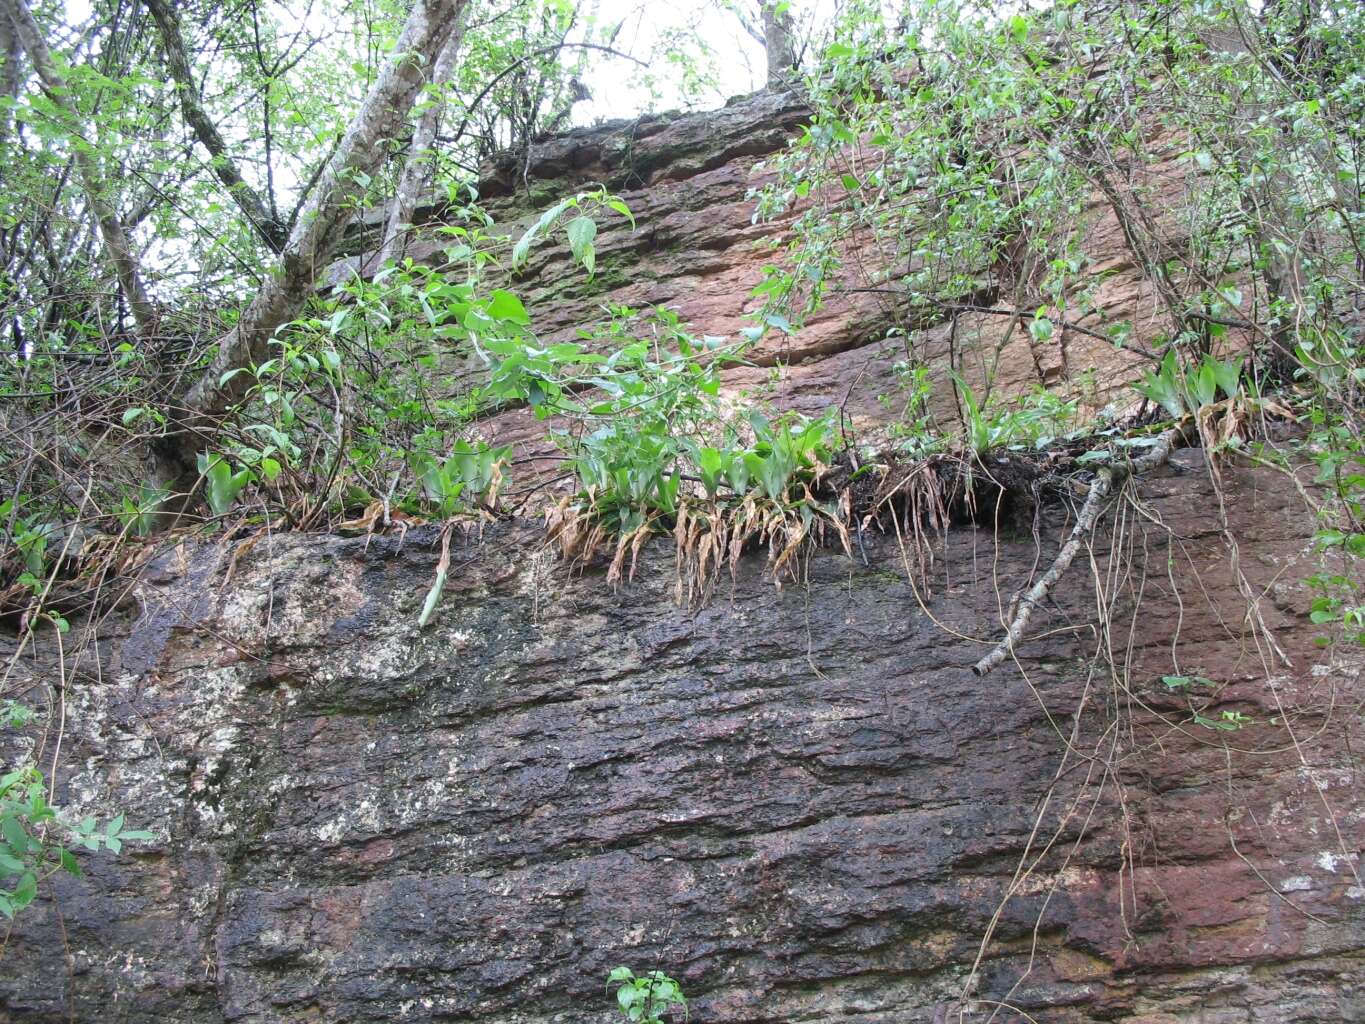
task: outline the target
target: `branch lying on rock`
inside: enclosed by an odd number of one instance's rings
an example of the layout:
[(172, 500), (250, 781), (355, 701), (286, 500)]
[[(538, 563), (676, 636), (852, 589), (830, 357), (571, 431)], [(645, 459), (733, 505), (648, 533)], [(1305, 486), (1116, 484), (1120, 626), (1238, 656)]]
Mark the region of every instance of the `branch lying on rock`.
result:
[(1129, 477), (1147, 473), (1163, 465), (1175, 449), (1185, 441), (1183, 426), (1174, 426), (1161, 433), (1152, 449), (1136, 459), (1106, 466), (1098, 470), (1080, 514), (1068, 538), (1048, 571), (1019, 599), (1017, 610), (1004, 638), (972, 667), (976, 676), (985, 676), (1008, 657), (1022, 637), (1036, 608), (1047, 599), (1054, 586), (1066, 572), (1086, 537), (1090, 534), (1108, 503), (1109, 499)]

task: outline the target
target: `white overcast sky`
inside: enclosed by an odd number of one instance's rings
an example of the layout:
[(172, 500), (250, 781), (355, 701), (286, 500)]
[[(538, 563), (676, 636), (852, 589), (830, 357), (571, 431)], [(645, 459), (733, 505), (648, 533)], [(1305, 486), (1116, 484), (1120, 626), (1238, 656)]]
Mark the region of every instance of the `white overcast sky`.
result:
[[(692, 107), (720, 107), (729, 97), (754, 91), (765, 83), (765, 63), (762, 47), (746, 34), (735, 16), (721, 9), (723, 0), (597, 0), (598, 24), (623, 23), (614, 47), (646, 60), (668, 36), (692, 29), (716, 75), (717, 85), (692, 101)], [(598, 120), (635, 116), (648, 110), (665, 110), (687, 106), (675, 70), (662, 61), (653, 62), (656, 96), (641, 79), (641, 68), (631, 62), (602, 53), (590, 54), (586, 81), (593, 98), (575, 105), (573, 123), (590, 124)], [(790, 9), (799, 24), (827, 23), (838, 0), (792, 0)], [(79, 26), (90, 16), (90, 0), (64, 0), (68, 23)], [(299, 1), (271, 5), (284, 10), (305, 8)], [(746, 6), (757, 7), (756, 0), (740, 0)]]

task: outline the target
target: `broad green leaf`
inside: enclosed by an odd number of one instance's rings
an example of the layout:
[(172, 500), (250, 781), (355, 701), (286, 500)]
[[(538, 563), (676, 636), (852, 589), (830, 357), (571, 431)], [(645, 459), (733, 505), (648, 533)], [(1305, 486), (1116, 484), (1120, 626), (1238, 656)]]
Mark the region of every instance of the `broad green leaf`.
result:
[(59, 861), (61, 868), (71, 875), (79, 877), (83, 874), (81, 867), (72, 853), (64, 848), (60, 848), (58, 852)]
[(630, 223), (633, 230), (636, 226), (636, 222), (633, 214), (625, 202), (617, 198), (611, 198), (606, 201), (606, 205), (615, 211), (626, 217)]
[(593, 243), (597, 233), (597, 227), (592, 218), (580, 215), (567, 223), (566, 231), (572, 252), (575, 258), (582, 259), (585, 248)]
[(524, 264), (529, 254), (530, 247), (536, 239), (544, 235), (563, 212), (577, 203), (572, 197), (561, 201), (543, 212), (535, 224), (525, 232), (515, 245), (512, 254), (513, 269), (517, 269)]
[(491, 294), (487, 306), (488, 315), (494, 319), (524, 325), (529, 325), (530, 321), (529, 315), (520, 299), (511, 292), (500, 289), (494, 289)]
[(12, 816), (0, 817), (0, 833), (15, 855), (21, 856), (29, 848), (29, 838), (23, 826), (18, 819)]

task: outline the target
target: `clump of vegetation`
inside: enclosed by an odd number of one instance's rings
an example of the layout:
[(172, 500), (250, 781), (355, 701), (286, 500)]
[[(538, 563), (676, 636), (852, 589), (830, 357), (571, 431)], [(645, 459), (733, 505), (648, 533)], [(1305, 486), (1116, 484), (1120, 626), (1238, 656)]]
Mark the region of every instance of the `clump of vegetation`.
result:
[(631, 969), (623, 965), (613, 969), (608, 976), (608, 986), (617, 985), (617, 1005), (623, 1017), (632, 1024), (663, 1024), (665, 1017), (672, 1016), (674, 1006), (681, 1010), (684, 1020), (687, 1016), (687, 1002), (677, 982), (659, 969), (637, 977)]
[[(125, 828), (124, 814), (116, 814), (101, 825), (92, 815), (72, 822), (62, 808), (51, 805), (52, 793), (42, 773), (29, 759), (22, 759), (0, 777), (0, 913), (9, 920), (33, 901), (43, 880), (59, 870), (80, 877), (82, 868), (71, 850), (77, 848), (95, 852), (103, 848), (117, 855), (125, 843), (152, 840), (154, 834), (146, 830)], [(0, 705), (0, 724), (15, 729), (26, 727), (33, 715), (28, 707), (8, 699)]]
[[(41, 632), (94, 649), (80, 622), (122, 592), (158, 539), (185, 533), (249, 539), (280, 528), (380, 530), (422, 519), (442, 522), (441, 555), (418, 624), (434, 622), (448, 575), (453, 525), (533, 510), (571, 567), (604, 560), (609, 584), (626, 582), (650, 537), (673, 538), (679, 601), (705, 600), (746, 551), (764, 547), (774, 580), (800, 579), (803, 553), (822, 542), (852, 553), (865, 528), (894, 529), (923, 581), (952, 504), (1012, 460), (1073, 504), (1075, 515), (1051, 562), (1002, 606), (999, 634), (974, 667), (981, 676), (1016, 658), (1031, 622), (1111, 509), (1138, 504), (1129, 483), (1189, 444), (1204, 447), (1226, 545), (1235, 552), (1221, 472), (1236, 459), (1317, 476), (1300, 490), (1320, 524), (1310, 617), (1324, 646), (1365, 644), (1365, 429), (1363, 191), (1365, 15), (1355, 4), (1099, 4), (1066, 0), (1021, 10), (956, 0), (909, 4), (893, 18), (873, 2), (844, 3), (803, 75), (812, 117), (754, 196), (758, 218), (791, 218), (751, 323), (734, 337), (697, 337), (674, 311), (613, 306), (585, 318), (576, 340), (547, 342), (535, 332), (535, 258), (562, 251), (585, 280), (598, 275), (608, 231), (634, 229), (634, 211), (606, 186), (566, 194), (516, 232), (483, 209), (471, 168), (497, 151), (527, 191), (532, 139), (563, 122), (588, 50), (611, 51), (616, 33), (564, 0), (515, 5), (485, 20), (460, 0), (420, 0), (409, 13), (364, 6), (362, 58), (346, 69), (268, 12), (148, 3), (128, 24), (125, 5), (93, 3), (89, 31), (73, 32), (57, 11), (0, 0), (4, 77), (0, 137), (8, 188), (0, 199), (0, 317), (13, 349), (1, 363), (0, 610), (19, 637), (11, 669)], [(774, 332), (794, 332), (832, 297), (851, 290), (879, 295), (902, 352), (885, 400), (897, 413), (888, 448), (857, 449), (840, 409), (808, 417), (724, 393), (724, 376)], [(55, 803), (59, 748), (19, 756), (0, 780), (0, 913), (21, 910), (53, 871), (79, 867), (72, 853), (151, 838), (112, 811), (77, 821)], [(1131, 356), (1133, 388), (1101, 419), (1044, 380), (1025, 397), (999, 395), (999, 360), (1014, 340), (1038, 360), (1081, 334)], [(1161, 320), (1154, 337), (1108, 315), (1090, 229), (1109, 217)], [(518, 453), (484, 432), (491, 414), (529, 408), (562, 474), (518, 490)], [(609, 976), (626, 1019), (656, 1023), (688, 1005), (671, 977), (619, 968)], [(1251, 728), (1253, 716), (1214, 703), (1217, 686), (1176, 666), (1162, 681), (1208, 735)], [(785, 4), (763, 6), (777, 85), (794, 76)], [(1261, 598), (1233, 558), (1249, 626), (1271, 659), (1287, 660), (1257, 610)], [(1127, 699), (1125, 659), (1108, 646), (1094, 654), (1115, 682), (1112, 707)], [(409, 245), (421, 195), (433, 218), (425, 246)], [(6, 690), (6, 727), (30, 729), (29, 716)], [(1002, 331), (969, 333), (985, 317)]]

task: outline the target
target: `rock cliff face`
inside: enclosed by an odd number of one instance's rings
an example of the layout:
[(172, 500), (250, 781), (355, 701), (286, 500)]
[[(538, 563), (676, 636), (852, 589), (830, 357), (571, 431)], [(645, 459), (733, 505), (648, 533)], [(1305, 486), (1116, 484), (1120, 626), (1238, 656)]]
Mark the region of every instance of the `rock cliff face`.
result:
[[(695, 334), (734, 337), (763, 302), (751, 293), (764, 279), (764, 267), (782, 259), (780, 247), (792, 217), (754, 224), (754, 192), (774, 178), (761, 161), (779, 151), (810, 115), (795, 94), (762, 92), (709, 113), (648, 117), (570, 133), (534, 148), (527, 163), (486, 168), (479, 199), (503, 229), (517, 235), (560, 198), (600, 184), (620, 194), (635, 216), (634, 228), (623, 218), (599, 218), (596, 277), (589, 282), (562, 240), (535, 245), (524, 272), (508, 285), (525, 297), (540, 338), (550, 342), (579, 340), (578, 329), (604, 319), (604, 306), (669, 307)], [(978, 396), (1017, 397), (1040, 385), (1076, 401), (1091, 415), (1109, 403), (1132, 406), (1130, 384), (1150, 362), (1140, 352), (1167, 327), (1166, 312), (1128, 253), (1118, 221), (1098, 194), (1079, 215), (1091, 274), (1076, 285), (1091, 292), (1094, 310), (1041, 346), (1011, 317), (968, 310), (914, 332), (918, 359), (928, 365), (935, 383), (929, 410), (949, 425), (957, 420), (949, 371), (965, 378)], [(905, 309), (863, 277), (883, 261), (872, 238), (849, 238), (847, 280), (793, 336), (770, 330), (745, 365), (726, 370), (726, 392), (740, 402), (755, 398), (814, 416), (838, 405), (860, 444), (882, 441), (906, 403), (892, 367), (906, 358), (906, 341), (887, 330), (905, 322)], [(487, 424), (488, 437), (519, 444), (521, 456), (545, 451), (544, 424), (524, 410), (505, 413)], [(375, 269), (373, 246), (333, 268), (333, 280)], [(437, 265), (449, 240), (429, 239), (409, 245), (408, 256)], [(1132, 348), (1120, 349), (1104, 338), (1103, 328), (1123, 320), (1133, 327)], [(1171, 191), (1180, 179), (1173, 163), (1164, 184)], [(433, 205), (419, 214), (439, 221), (441, 208)], [(1000, 285), (993, 271), (984, 280)]]
[[(1310, 519), (1291, 480), (1271, 470), (1224, 464), (1227, 531), (1201, 453), (1186, 450), (1117, 505), (1012, 663), (981, 680), (969, 667), (1000, 634), (1011, 597), (1051, 558), (1074, 513), (1063, 501), (961, 523), (930, 539), (934, 562), (923, 571), (888, 517), (863, 535), (856, 556), (814, 551), (802, 582), (776, 589), (756, 554), (704, 606), (677, 606), (668, 542), (648, 545), (633, 582), (613, 591), (600, 568), (557, 564), (534, 523), (510, 520), (455, 542), (445, 597), (430, 628), (415, 625), (438, 555), (434, 527), (370, 539), (291, 535), (167, 550), (151, 566), (126, 609), (97, 624), (102, 665), (81, 664), (65, 696), (61, 791), (76, 808), (114, 802), (159, 839), (123, 859), (87, 858), (85, 879), (56, 878), (8, 936), (0, 980), (0, 1021), (141, 1022), (610, 1021), (603, 980), (616, 963), (667, 970), (684, 985), (695, 1022), (987, 1022), (1214, 1024), (1365, 1020), (1365, 894), (1358, 875), (1365, 811), (1357, 763), (1364, 684), (1358, 655), (1314, 646), (1304, 580), (1316, 567)], [(745, 201), (749, 165), (801, 121), (793, 102), (769, 95), (721, 113), (572, 135), (534, 152), (529, 175), (548, 193), (593, 177), (625, 190), (642, 228), (615, 243), (645, 268), (610, 300), (677, 303), (702, 332), (733, 331), (763, 259)], [(777, 401), (857, 406), (871, 431), (887, 379), (874, 317), (849, 305), (771, 352), (799, 364), (781, 373)], [(546, 335), (570, 328), (585, 296), (547, 301), (572, 272), (548, 255), (532, 271)], [(36, 692), (56, 653), (43, 648), (22, 663)], [(1179, 674), (1213, 681), (1172, 690), (1161, 677)], [(492, 428), (517, 437), (514, 413)]]
[[(436, 558), (429, 530), (371, 541), (279, 535), (232, 562), (232, 548), (184, 548), (166, 554), (143, 585), (141, 616), (104, 632), (111, 664), (68, 694), (65, 788), (77, 802), (114, 799), (164, 837), (150, 851), (114, 862), (90, 857), (86, 880), (52, 880), (58, 898), (29, 910), (8, 942), (0, 1008), (13, 1021), (608, 1021), (602, 979), (617, 962), (669, 969), (686, 987), (696, 1021), (956, 1021), (956, 996), (981, 953), (975, 1022), (1007, 1002), (997, 1020), (1190, 1022), (1359, 1020), (1365, 1011), (1360, 884), (1359, 669), (1313, 649), (1301, 617), (1305, 520), (1283, 478), (1260, 470), (1234, 473), (1233, 524), (1268, 627), (1295, 667), (1271, 664), (1246, 626), (1198, 453), (1187, 452), (1143, 490), (1144, 513), (1096, 543), (1094, 564), (1113, 642), (1135, 636), (1128, 688), (1086, 669), (1095, 644), (1095, 578), (1080, 573), (1017, 668), (977, 680), (968, 667), (999, 629), (999, 598), (1027, 576), (1039, 554), (1032, 540), (961, 526), (942, 540), (930, 590), (909, 585), (895, 536), (866, 535), (867, 565), (831, 552), (810, 559), (808, 587), (773, 588), (757, 557), (745, 563), (733, 588), (698, 610), (675, 606), (667, 546), (652, 546), (634, 584), (613, 593), (592, 570), (574, 580), (544, 555), (536, 529), (501, 525), (453, 552), (454, 576), (436, 623), (420, 632), (414, 622)], [(1183, 698), (1164, 691), (1174, 643), (1183, 666), (1224, 684), (1206, 715), (1239, 710), (1256, 723), (1229, 734), (1192, 725)], [(1045, 539), (1064, 525), (1060, 509), (1039, 523)]]

